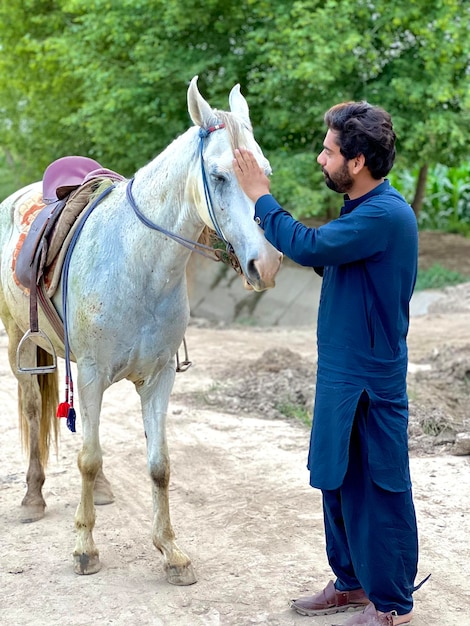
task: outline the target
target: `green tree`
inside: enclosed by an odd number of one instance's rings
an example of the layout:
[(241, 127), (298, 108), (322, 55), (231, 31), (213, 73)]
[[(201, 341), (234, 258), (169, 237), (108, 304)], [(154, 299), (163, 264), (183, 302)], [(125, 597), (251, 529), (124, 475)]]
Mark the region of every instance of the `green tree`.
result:
[[(129, 175), (155, 155), (188, 126), (189, 120), (186, 104), (186, 90), (189, 80), (196, 74), (200, 74), (200, 88), (217, 107), (226, 108), (229, 88), (237, 82), (246, 83), (246, 60), (238, 52), (238, 41), (246, 26), (246, 3), (227, 0), (192, 1), (140, 0), (58, 0), (51, 2), (36, 0), (13, 0), (0, 11), (0, 40), (3, 56), (0, 66), (0, 110), (5, 124), (0, 129), (0, 145), (12, 152), (21, 165), (20, 171), (24, 181), (34, 169), (36, 177), (52, 159), (63, 154), (81, 153), (95, 158), (107, 166)], [(32, 167), (24, 168), (25, 160)]]
[[(228, 0), (209, 0), (205, 2), (154, 0), (122, 0), (118, 3), (111, 3), (107, 0), (68, 0), (66, 9), (79, 15), (64, 36), (68, 40), (69, 58), (76, 76), (80, 77), (87, 98), (73, 116), (76, 125), (85, 125), (93, 143), (93, 156), (99, 160), (105, 160), (124, 173), (132, 173), (161, 150), (176, 136), (187, 128), (189, 121), (186, 102), (186, 90), (189, 80), (196, 74), (200, 75), (200, 88), (209, 99), (222, 107), (226, 107), (229, 87), (240, 80), (243, 66), (242, 59), (232, 54), (234, 35), (244, 21), (244, 13), (240, 3)], [(98, 14), (104, 18), (96, 20)]]
[(418, 213), (428, 167), (440, 162), (450, 166), (469, 159), (470, 70), (467, 49), (470, 7), (465, 0), (325, 0), (177, 0), (13, 0), (0, 6), (0, 144), (24, 181), (37, 177), (51, 160), (65, 154), (85, 154), (129, 176), (188, 127), (185, 90), (193, 75), (200, 75), (200, 88), (214, 106), (226, 108), (228, 89), (238, 81), (249, 102), (257, 138), (274, 166), (273, 190), (285, 206), (300, 216), (336, 211), (335, 196), (326, 190), (315, 160), (324, 136), (323, 114), (332, 104), (345, 99), (366, 99), (387, 108), (393, 116), (398, 136), (399, 167), (420, 164), (421, 174), (413, 205)]
[(24, 183), (38, 176), (50, 160), (68, 153), (79, 153), (87, 149), (87, 138), (69, 123), (67, 113), (78, 108), (82, 100), (80, 84), (67, 62), (67, 51), (63, 41), (55, 34), (65, 32), (71, 17), (62, 11), (59, 2), (43, 0), (10, 0), (0, 4), (0, 143), (15, 174), (15, 183)]
[(291, 151), (304, 152), (307, 145), (318, 151), (322, 136), (318, 132), (324, 110), (338, 101), (364, 99), (388, 109), (392, 114), (398, 137), (398, 151), (402, 165), (421, 164), (421, 173), (413, 202), (417, 213), (421, 207), (428, 165), (440, 162), (451, 166), (469, 158), (468, 138), (470, 128), (470, 68), (468, 52), (468, 38), (470, 23), (470, 6), (466, 0), (398, 0), (392, 3), (381, 0), (300, 0), (289, 4), (275, 15), (274, 22), (250, 33), (248, 47), (258, 50), (258, 64), (250, 74), (250, 83), (259, 106), (262, 102), (266, 113), (265, 121), (280, 132), (269, 135), (269, 146), (286, 146), (286, 158)]

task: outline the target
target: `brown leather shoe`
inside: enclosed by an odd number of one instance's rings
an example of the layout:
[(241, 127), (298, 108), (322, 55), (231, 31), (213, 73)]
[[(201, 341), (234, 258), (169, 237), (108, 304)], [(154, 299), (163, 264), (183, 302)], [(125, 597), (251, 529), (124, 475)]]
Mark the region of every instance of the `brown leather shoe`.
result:
[(363, 589), (359, 589), (348, 591), (340, 591), (335, 589), (333, 581), (330, 581), (326, 587), (319, 593), (314, 596), (304, 597), (291, 601), (290, 605), (297, 613), (307, 616), (325, 615), (353, 610), (357, 610), (366, 607), (370, 602)]
[(395, 611), (379, 614), (372, 602), (361, 613), (351, 617), (342, 625), (332, 625), (335, 626), (399, 626), (406, 626), (411, 624), (411, 612), (406, 616), (398, 616)]

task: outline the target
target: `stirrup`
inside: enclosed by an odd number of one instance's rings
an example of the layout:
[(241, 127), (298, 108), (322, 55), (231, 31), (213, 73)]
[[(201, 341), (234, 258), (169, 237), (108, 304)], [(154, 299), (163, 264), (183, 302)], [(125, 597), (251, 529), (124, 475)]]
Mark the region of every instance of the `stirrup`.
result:
[[(26, 373), (34, 375), (41, 374), (47, 374), (55, 372), (57, 368), (57, 361), (55, 349), (49, 337), (41, 330), (33, 331), (29, 329), (22, 338), (18, 346), (16, 355), (17, 359), (16, 362), (18, 373)], [(51, 351), (53, 362), (51, 365), (29, 367), (21, 366), (20, 363), (20, 355), (22, 346), (27, 340), (38, 336), (43, 338), (46, 342)]]
[(186, 340), (187, 339), (183, 338), (183, 342), (184, 352), (185, 357), (183, 361), (180, 361), (179, 356), (179, 350), (177, 351), (176, 356), (176, 372), (183, 372), (187, 370), (192, 364), (192, 363), (188, 358), (188, 351), (187, 347)]

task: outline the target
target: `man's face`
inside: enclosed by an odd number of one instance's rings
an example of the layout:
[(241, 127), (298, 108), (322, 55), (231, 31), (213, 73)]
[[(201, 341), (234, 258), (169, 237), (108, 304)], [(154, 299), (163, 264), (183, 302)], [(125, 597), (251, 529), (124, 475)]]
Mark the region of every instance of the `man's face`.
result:
[(323, 149), (317, 158), (317, 161), (320, 165), (325, 178), (325, 182), (328, 187), (336, 192), (344, 194), (349, 192), (354, 185), (354, 181), (349, 170), (349, 163), (340, 152), (340, 148), (336, 140), (336, 132), (328, 129), (323, 145)]

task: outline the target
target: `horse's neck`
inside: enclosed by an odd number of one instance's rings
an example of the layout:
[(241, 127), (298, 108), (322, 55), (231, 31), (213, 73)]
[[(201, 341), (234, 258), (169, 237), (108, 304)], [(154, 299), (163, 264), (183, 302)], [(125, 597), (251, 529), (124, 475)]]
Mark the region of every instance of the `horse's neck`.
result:
[[(203, 229), (204, 225), (186, 192), (188, 178), (200, 174), (197, 170), (197, 143), (179, 139), (151, 162), (136, 172), (132, 187), (132, 194), (139, 211), (149, 220), (159, 227), (183, 237), (193, 242), (197, 241)], [(120, 205), (119, 210), (121, 219), (118, 223), (114, 216), (109, 213), (109, 229), (119, 229), (117, 237), (123, 241), (123, 249), (127, 256), (119, 261), (135, 285), (142, 285), (146, 292), (155, 288), (159, 293), (163, 285), (165, 289), (172, 289), (186, 282), (186, 266), (191, 254), (191, 249), (174, 240), (169, 235), (157, 233), (150, 227), (141, 223), (131, 208), (125, 195), (124, 186), (119, 186)]]
[(197, 145), (194, 139), (194, 128), (177, 139), (151, 162), (142, 168), (136, 173), (133, 187), (133, 193), (139, 208), (147, 218), (164, 228), (192, 240), (197, 240), (203, 229), (204, 225), (187, 193), (187, 182), (190, 177), (201, 175), (197, 170), (198, 162)]

